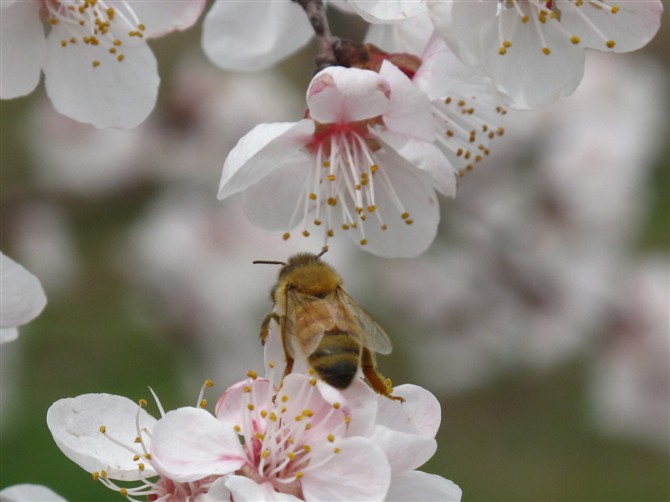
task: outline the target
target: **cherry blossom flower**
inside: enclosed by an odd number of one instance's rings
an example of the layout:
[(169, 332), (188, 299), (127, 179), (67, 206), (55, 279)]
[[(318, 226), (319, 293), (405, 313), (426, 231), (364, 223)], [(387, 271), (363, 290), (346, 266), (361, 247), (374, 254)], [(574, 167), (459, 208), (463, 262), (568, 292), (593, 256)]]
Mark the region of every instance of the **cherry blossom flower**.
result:
[(435, 237), (439, 218), (436, 190), (451, 197), (455, 191), (454, 171), (446, 158), (434, 144), (435, 134), (431, 120), (429, 99), (394, 65), (385, 60), (378, 72), (354, 68), (332, 67), (324, 69), (314, 77), (307, 91), (308, 117), (295, 123), (261, 124), (244, 136), (232, 150), (224, 163), (218, 197), (222, 199), (242, 191), (245, 211), (252, 222), (268, 230), (284, 232), (285, 239), (290, 236), (289, 232), (303, 221), (302, 235), (308, 236), (315, 229), (322, 231), (326, 239), (343, 230), (366, 250), (381, 256), (412, 256), (422, 253)]
[(46, 304), (46, 297), (39, 279), (13, 260), (0, 252), (0, 344), (14, 340), (18, 337), (18, 327), (25, 324), (37, 316), (42, 311)]
[[(187, 483), (158, 474), (152, 454), (152, 437), (157, 425), (162, 419), (156, 420), (144, 410), (146, 403), (143, 399), (138, 404), (124, 397), (107, 394), (85, 394), (74, 398), (65, 398), (54, 403), (47, 412), (47, 424), (57, 445), (66, 456), (81, 467), (108, 488), (130, 498), (147, 496), (149, 501), (164, 498), (172, 500), (201, 500), (215, 482), (215, 478), (200, 479)], [(202, 399), (202, 390), (198, 399), (199, 406), (207, 404)], [(236, 440), (236, 435), (231, 431), (228, 435)], [(127, 482), (139, 482), (138, 486), (132, 486)], [(208, 380), (202, 388), (212, 386)], [(161, 405), (157, 403), (161, 413), (165, 415)], [(117, 481), (124, 482), (121, 486)]]
[(555, 0), (551, 1), (537, 0), (476, 0), (461, 2), (429, 1), (428, 6), (434, 23), (445, 39), (463, 61), (474, 66), (482, 64), (498, 89), (512, 107), (523, 109), (535, 108), (551, 103), (561, 95), (570, 95), (582, 79), (584, 63), (584, 49), (594, 49), (602, 51), (625, 52), (636, 50), (648, 43), (659, 29), (663, 7), (659, 0)]
[[(69, 0), (3, 1), (1, 5), (2, 51), (0, 97), (6, 100), (31, 93), (39, 82), (40, 70), (44, 72), (46, 91), (56, 109), (61, 113), (77, 120), (100, 127), (132, 128), (144, 120), (154, 107), (159, 82), (156, 59), (145, 40), (190, 27), (196, 21), (205, 5), (204, 0), (153, 2), (133, 0)], [(50, 26), (49, 34), (45, 37), (42, 25), (42, 13)]]
[[(224, 476), (225, 492), (218, 481), (217, 490), (235, 500), (460, 500), (460, 489), (451, 482), (439, 476), (414, 470), (432, 456), (436, 447), (434, 436), (440, 421), (439, 405), (430, 392), (411, 386), (398, 387), (395, 392), (408, 397), (403, 405), (377, 395), (358, 378), (343, 394), (309, 375), (293, 373), (285, 377), (278, 390), (270, 380), (258, 378), (250, 371), (250, 378), (229, 388), (217, 403), (215, 417), (200, 409), (184, 408), (168, 413), (153, 429), (152, 457), (154, 464), (164, 475), (184, 482), (222, 473), (241, 457), (244, 463), (233, 473)], [(228, 442), (228, 433), (231, 429), (240, 435), (241, 442)]]

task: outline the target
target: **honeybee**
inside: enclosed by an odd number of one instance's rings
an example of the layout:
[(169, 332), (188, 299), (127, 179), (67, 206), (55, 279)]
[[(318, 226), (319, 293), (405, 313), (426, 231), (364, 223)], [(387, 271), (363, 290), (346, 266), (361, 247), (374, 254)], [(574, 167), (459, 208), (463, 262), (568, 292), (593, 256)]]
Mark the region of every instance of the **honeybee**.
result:
[(264, 345), (269, 334), (270, 321), (275, 320), (279, 326), (287, 363), (284, 375), (291, 373), (295, 358), (304, 359), (322, 380), (335, 388), (344, 389), (350, 385), (360, 367), (371, 388), (378, 393), (394, 400), (405, 401), (401, 397), (393, 396), (391, 382), (378, 373), (374, 353), (389, 354), (392, 350), (392, 344), (387, 334), (368, 313), (364, 311), (342, 287), (342, 278), (331, 266), (320, 259), (327, 249), (318, 254), (302, 253), (291, 256), (287, 262), (256, 260), (254, 264), (262, 263), (282, 265), (278, 275), (278, 281), (270, 292), (275, 309), (263, 319), (260, 334), (261, 341)]

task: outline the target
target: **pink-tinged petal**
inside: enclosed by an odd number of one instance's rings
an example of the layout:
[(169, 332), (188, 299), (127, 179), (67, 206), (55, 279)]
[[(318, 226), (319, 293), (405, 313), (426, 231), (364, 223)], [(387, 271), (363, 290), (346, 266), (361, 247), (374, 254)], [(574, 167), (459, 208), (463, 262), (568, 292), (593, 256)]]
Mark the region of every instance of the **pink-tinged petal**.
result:
[(511, 38), (512, 46), (508, 48), (505, 55), (499, 54), (498, 27), (494, 22), (486, 28), (483, 38), (487, 40), (485, 51), (485, 63), (487, 70), (497, 89), (512, 107), (520, 109), (532, 109), (552, 103), (562, 95), (569, 95), (575, 90), (583, 76), (584, 58), (584, 50), (574, 44), (549, 21), (546, 26), (545, 41), (551, 53), (547, 56), (543, 51), (543, 44), (531, 22), (522, 23), (514, 9), (506, 9), (500, 14), (506, 18), (505, 23), (514, 34)]
[(307, 102), (311, 118), (323, 124), (337, 123), (342, 124), (364, 120), (383, 115), (389, 111), (391, 103), (390, 99), (391, 91), (389, 82), (377, 72), (355, 68), (347, 68), (337, 66), (324, 69), (313, 78), (307, 90)]
[(66, 499), (57, 494), (45, 486), (33, 484), (20, 484), (16, 485), (13, 485), (0, 490), (0, 499), (4, 502), (66, 502)]
[[(231, 429), (235, 427), (244, 425), (249, 412), (246, 408), (252, 398), (254, 403), (261, 403), (266, 404), (271, 402), (274, 391), (272, 384), (268, 380), (262, 379), (258, 379), (252, 382), (247, 380), (238, 383), (227, 389), (217, 403), (215, 411), (216, 417), (222, 424)], [(255, 409), (251, 415), (255, 417), (255, 421), (261, 423), (260, 417), (261, 409)], [(247, 387), (251, 389), (251, 392), (246, 391)]]
[[(352, 501), (382, 500), (386, 494), (390, 484), (391, 470), (382, 450), (366, 438), (358, 437), (351, 437), (337, 441), (337, 446), (339, 453), (334, 454), (328, 447), (313, 451), (312, 464), (320, 467), (311, 469), (306, 468), (302, 480), (302, 487), (305, 500)], [(324, 457), (330, 457), (325, 464), (321, 463)]]
[(292, 495), (275, 491), (273, 486), (270, 482), (259, 484), (249, 478), (242, 476), (231, 475), (226, 477), (226, 485), (231, 492), (232, 498), (235, 502), (255, 502), (259, 501), (274, 502), (288, 502), (299, 501), (300, 499)]
[(451, 164), (438, 147), (432, 143), (416, 139), (412, 137), (378, 129), (374, 130), (374, 135), (386, 145), (388, 150), (392, 151), (414, 167), (424, 172), (432, 178), (434, 187), (440, 192), (447, 196), (453, 197), (456, 192), (456, 174)]
[(377, 424), (398, 431), (431, 437), (435, 437), (441, 423), (441, 410), (440, 403), (434, 395), (422, 387), (409, 384), (405, 384), (394, 388), (394, 394), (404, 398), (405, 402), (401, 402), (380, 398), (378, 402)]
[(306, 119), (293, 123), (282, 123), (260, 124), (240, 139), (236, 146), (229, 153), (224, 163), (219, 188), (218, 196), (219, 200), (246, 189), (258, 182), (279, 167), (299, 149), (305, 146), (311, 139), (314, 129), (313, 121)]
[[(57, 445), (67, 457), (88, 472), (106, 471), (109, 478), (120, 480), (137, 480), (156, 475), (151, 466), (145, 459), (145, 470), (140, 472), (138, 465), (141, 461), (135, 461), (132, 454), (118, 443), (137, 449), (138, 454), (142, 454), (141, 447), (134, 441), (139, 433), (136, 426), (136, 418), (138, 414), (138, 404), (124, 397), (107, 394), (87, 394), (72, 398), (62, 399), (52, 404), (47, 413), (47, 424)], [(144, 409), (139, 409), (139, 424), (146, 444), (156, 421)], [(105, 426), (106, 433), (100, 431), (101, 426)]]
[(371, 23), (383, 23), (403, 21), (423, 13), (426, 11), (425, 1), (421, 0), (399, 0), (395, 1), (381, 0), (367, 0), (361, 1), (359, 0), (350, 2), (354, 9), (362, 18)]
[(372, 441), (383, 450), (394, 474), (410, 471), (419, 467), (429, 460), (434, 454), (437, 448), (437, 441), (431, 437), (422, 436), (395, 431), (383, 426), (377, 425), (374, 429), (371, 435), (369, 436)]
[(197, 408), (184, 407), (169, 412), (155, 424), (152, 436), (152, 463), (158, 472), (176, 481), (183, 482), (195, 481), (211, 475), (224, 475), (235, 471), (245, 463), (245, 457), (237, 435), (232, 428), (225, 426), (207, 411)]
[(141, 41), (130, 43), (124, 43), (123, 60), (119, 61), (105, 50), (90, 44), (78, 43), (61, 46), (60, 39), (67, 38), (62, 29), (53, 29), (47, 40), (48, 48), (47, 60), (44, 66), (46, 92), (57, 111), (78, 121), (92, 124), (100, 129), (109, 127), (128, 129), (136, 126), (144, 120), (152, 110), (156, 101), (159, 82), (156, 59), (147, 44)]
[(236, 70), (260, 70), (270, 67), (297, 50), (308, 42), (314, 34), (302, 8), (295, 2), (288, 0), (281, 0), (269, 2), (255, 1), (217, 0), (207, 14), (203, 25), (202, 46), (205, 53), (213, 63), (223, 69)]
[(144, 36), (151, 38), (156, 38), (174, 31), (181, 31), (191, 27), (198, 19), (206, 4), (206, 0), (162, 0), (159, 2), (149, 2), (145, 0), (127, 0), (128, 7), (133, 10), (141, 24), (145, 25)]
[(433, 125), (429, 98), (399, 69), (388, 61), (384, 61), (380, 70), (380, 75), (386, 78), (391, 86), (391, 105), (389, 111), (383, 115), (384, 123), (389, 131), (431, 142), (435, 139), (435, 133)]
[[(660, 28), (663, 6), (661, 0), (622, 0), (609, 4), (619, 9), (613, 12), (609, 9), (587, 2), (578, 7), (571, 1), (558, 1), (557, 5), (561, 12), (561, 23), (571, 34), (576, 35), (581, 39), (580, 46), (606, 51), (611, 49), (615, 52), (626, 52), (636, 50), (646, 45), (656, 34)], [(614, 46), (610, 48), (607, 44), (610, 40), (614, 42)]]
[(347, 430), (346, 436), (369, 436), (375, 424), (377, 413), (376, 399), (377, 395), (362, 379), (356, 378), (349, 387), (340, 393), (345, 397), (350, 417), (350, 421)]
[(462, 494), (462, 490), (454, 483), (440, 476), (419, 471), (415, 471), (393, 476), (390, 488), (386, 498), (387, 501), (396, 501), (419, 500), (427, 502), (457, 502), (461, 500)]
[(46, 44), (43, 26), (39, 15), (40, 3), (21, 1), (8, 6), (3, 2), (2, 16), (0, 16), (0, 29), (2, 33), (1, 43), (0, 74), (0, 99), (10, 99), (28, 94), (33, 91), (39, 82), (41, 70), (46, 54)]
[(207, 493), (197, 495), (193, 502), (214, 502), (227, 501), (231, 500), (231, 493), (226, 484), (227, 479), (232, 475), (218, 477), (209, 487)]
[[(365, 228), (367, 243), (363, 249), (373, 254), (385, 257), (412, 257), (423, 253), (430, 245), (436, 236), (439, 220), (439, 211), (437, 195), (433, 187), (434, 182), (427, 174), (414, 168), (404, 159), (392, 152), (379, 150), (376, 155), (380, 170), (375, 174), (375, 191), (376, 204), (379, 215), (387, 226), (385, 231), (377, 222), (376, 214), (369, 215)], [(385, 174), (393, 187), (396, 195), (384, 189), (385, 184), (382, 180), (381, 170), (385, 170)], [(361, 237), (353, 228), (346, 232), (356, 243)], [(409, 218), (404, 220), (401, 216), (403, 210), (409, 213)], [(402, 205), (402, 211), (397, 205), (398, 199)]]
[(38, 278), (10, 258), (0, 252), (0, 329), (8, 329), (8, 333), (3, 334), (3, 339), (12, 335), (11, 331), (15, 328), (27, 323), (38, 315), (46, 305), (46, 296)]

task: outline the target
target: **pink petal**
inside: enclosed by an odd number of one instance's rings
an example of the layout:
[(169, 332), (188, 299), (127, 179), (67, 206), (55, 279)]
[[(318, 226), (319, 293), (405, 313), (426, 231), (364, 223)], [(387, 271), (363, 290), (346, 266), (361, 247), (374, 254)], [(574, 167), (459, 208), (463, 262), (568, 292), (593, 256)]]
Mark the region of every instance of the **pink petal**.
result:
[(409, 384), (405, 384), (394, 388), (394, 394), (405, 398), (405, 403), (379, 398), (378, 403), (377, 424), (385, 426), (393, 430), (431, 437), (435, 437), (441, 423), (441, 409), (439, 401), (432, 393), (421, 387)]
[(382, 76), (375, 72), (356, 68), (328, 67), (317, 74), (312, 80), (307, 91), (307, 102), (311, 118), (323, 124), (335, 123), (340, 124), (346, 124), (376, 117), (388, 112), (390, 108), (390, 87), (388, 81)]
[(204, 51), (213, 63), (223, 69), (238, 70), (258, 70), (269, 68), (307, 43), (313, 35), (313, 31), (302, 8), (296, 3), (288, 0), (267, 2), (228, 0), (218, 0), (212, 7), (205, 17), (203, 27), (202, 46)]
[(162, 474), (176, 481), (183, 482), (195, 481), (211, 475), (225, 475), (237, 470), (245, 463), (245, 457), (237, 435), (231, 428), (225, 426), (204, 409), (186, 407), (169, 412), (155, 424), (152, 436), (152, 461), (155, 468)]
[(0, 99), (10, 99), (28, 94), (33, 91), (38, 84), (40, 79), (41, 68), (46, 55), (46, 45), (43, 26), (39, 15), (40, 3), (34, 2), (21, 1), (7, 7), (3, 1), (2, 15), (0, 17), (0, 29), (2, 33), (2, 56), (0, 60)]
[(434, 454), (437, 448), (437, 441), (431, 437), (422, 436), (395, 431), (383, 426), (376, 426), (370, 436), (371, 440), (383, 450), (394, 474), (410, 471), (419, 467), (429, 460)]
[[(124, 60), (119, 61), (101, 46), (94, 46), (80, 42), (62, 47), (60, 43), (61, 39), (70, 37), (60, 29), (53, 29), (47, 40), (48, 48), (47, 60), (44, 66), (45, 82), (47, 93), (58, 112), (81, 122), (90, 123), (100, 128), (113, 127), (126, 129), (134, 127), (143, 121), (152, 110), (156, 102), (159, 80), (155, 57), (146, 43), (138, 40), (122, 44)], [(94, 67), (94, 62), (101, 63)]]
[[(340, 440), (336, 443), (341, 452), (333, 455), (329, 450), (313, 451), (312, 463), (320, 467), (306, 470), (302, 479), (302, 488), (306, 500), (350, 501), (361, 500), (383, 500), (390, 484), (391, 474), (390, 468), (381, 449), (366, 438), (358, 437), (352, 437)], [(320, 464), (320, 455), (326, 455), (331, 458), (324, 464)]]

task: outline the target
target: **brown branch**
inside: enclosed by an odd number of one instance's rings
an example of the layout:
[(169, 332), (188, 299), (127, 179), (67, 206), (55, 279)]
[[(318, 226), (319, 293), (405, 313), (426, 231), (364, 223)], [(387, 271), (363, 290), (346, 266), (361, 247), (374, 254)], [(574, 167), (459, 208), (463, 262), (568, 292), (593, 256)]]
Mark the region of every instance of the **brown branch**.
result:
[(334, 38), (330, 29), (322, 0), (294, 0), (303, 8), (314, 30), (317, 39), (318, 49), (318, 54), (315, 60), (318, 72), (326, 67), (337, 65), (337, 61), (333, 49)]

